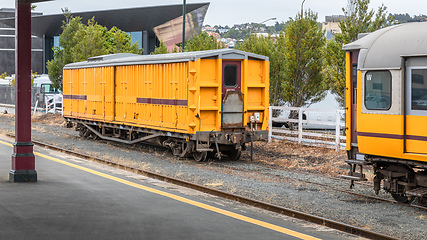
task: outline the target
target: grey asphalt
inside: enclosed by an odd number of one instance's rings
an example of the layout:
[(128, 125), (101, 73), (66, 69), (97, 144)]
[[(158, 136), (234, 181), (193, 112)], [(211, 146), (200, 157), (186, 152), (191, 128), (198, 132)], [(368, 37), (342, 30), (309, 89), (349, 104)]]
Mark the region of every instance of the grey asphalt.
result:
[[(264, 239), (300, 239), (294, 234), (303, 233), (302, 239), (312, 236), (322, 239), (359, 239), (350, 235), (315, 225), (302, 222), (230, 201), (140, 176), (42, 148), (35, 147), (38, 183), (10, 183), (8, 179), (11, 163), (12, 146), (13, 140), (0, 135), (0, 239), (157, 239)], [(225, 210), (238, 215), (238, 219), (228, 216), (221, 210)], [(281, 228), (280, 232), (259, 225), (265, 225)], [(297, 232), (289, 234), (289, 230)], [(215, 207), (208, 211), (209, 206)]]

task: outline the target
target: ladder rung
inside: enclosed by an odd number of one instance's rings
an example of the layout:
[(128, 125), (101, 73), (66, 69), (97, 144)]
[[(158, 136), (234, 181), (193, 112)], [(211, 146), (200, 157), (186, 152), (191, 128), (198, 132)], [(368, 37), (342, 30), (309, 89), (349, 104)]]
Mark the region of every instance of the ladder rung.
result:
[(346, 163), (360, 165), (367, 165), (368, 163), (366, 161), (362, 160), (345, 160)]

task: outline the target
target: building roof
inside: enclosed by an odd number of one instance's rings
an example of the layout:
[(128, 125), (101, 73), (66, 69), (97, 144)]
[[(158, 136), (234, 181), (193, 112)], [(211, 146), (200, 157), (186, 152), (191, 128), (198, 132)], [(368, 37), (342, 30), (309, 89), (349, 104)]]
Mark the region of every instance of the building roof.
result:
[(359, 50), (358, 69), (379, 69), (383, 68), (392, 69), (400, 69), (402, 66), (402, 57), (427, 55), (427, 22), (418, 22), (412, 23), (400, 24), (384, 28), (369, 34), (355, 41), (344, 46), (342, 50), (349, 51)]
[[(72, 15), (82, 17), (82, 21), (86, 22), (94, 16), (95, 16), (95, 21), (108, 28), (115, 26), (124, 31), (129, 32), (140, 31), (144, 30), (148, 31), (150, 35), (154, 34), (153, 29), (155, 27), (183, 15), (182, 14), (182, 4), (177, 5), (169, 5), (149, 7), (132, 8), (126, 9), (108, 10), (72, 13)], [(43, 35), (54, 36), (60, 35), (62, 31), (61, 27), (65, 19), (63, 14), (58, 14), (54, 15), (32, 16), (32, 33), (37, 36), (42, 37)], [(211, 4), (209, 3), (199, 3), (195, 4), (186, 4), (186, 11), (190, 12), (202, 7)], [(6, 18), (4, 19), (0, 19), (0, 22), (13, 27), (15, 26), (15, 18)]]
[(152, 55), (141, 55), (125, 53), (106, 55), (89, 58), (87, 61), (67, 64), (63, 69), (88, 68), (94, 67), (117, 66), (131, 65), (152, 64), (162, 63), (183, 62), (194, 61), (198, 59), (208, 58), (221, 59), (252, 59), (269, 61), (268, 57), (233, 49), (218, 49), (216, 50), (211, 50), (190, 52), (176, 53)]

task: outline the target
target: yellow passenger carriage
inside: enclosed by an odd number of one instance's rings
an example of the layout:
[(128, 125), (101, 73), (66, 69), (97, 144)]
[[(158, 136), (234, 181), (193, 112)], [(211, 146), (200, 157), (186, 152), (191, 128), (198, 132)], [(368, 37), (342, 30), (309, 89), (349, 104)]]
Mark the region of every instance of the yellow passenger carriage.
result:
[(84, 62), (68, 64), (64, 67), (63, 80), (63, 115), (68, 121), (77, 123), (77, 129), (82, 136), (117, 141), (131, 144), (139, 142), (147, 142), (170, 147), (176, 156), (186, 156), (192, 154), (197, 161), (205, 160), (208, 152), (216, 153), (219, 158), (223, 154), (236, 161), (248, 142), (266, 139), (268, 134), (269, 76), (269, 62), (267, 57), (231, 49), (155, 55), (118, 54), (93, 57)]
[(378, 193), (383, 179), (383, 189), (390, 192), (397, 201), (404, 202), (410, 202), (416, 195), (424, 201), (427, 195), (427, 38), (427, 23), (408, 23), (388, 27), (369, 34), (352, 43), (344, 46), (346, 52), (346, 118), (348, 162), (351, 168), (349, 175), (344, 176), (352, 180), (364, 180), (365, 176), (362, 171), (364, 165), (374, 165), (374, 189)]

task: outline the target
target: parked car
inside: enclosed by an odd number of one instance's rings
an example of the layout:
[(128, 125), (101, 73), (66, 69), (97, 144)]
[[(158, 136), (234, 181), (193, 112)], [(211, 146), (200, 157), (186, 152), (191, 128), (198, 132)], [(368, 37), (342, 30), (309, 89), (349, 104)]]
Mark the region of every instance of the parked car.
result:
[(427, 110), (427, 95), (425, 95), (420, 98), (412, 101), (412, 109), (415, 110)]

